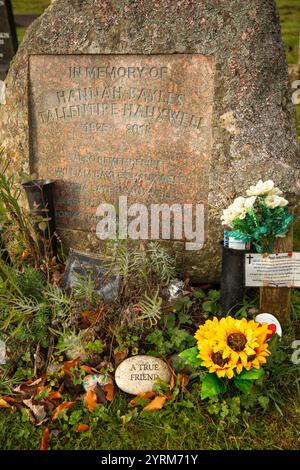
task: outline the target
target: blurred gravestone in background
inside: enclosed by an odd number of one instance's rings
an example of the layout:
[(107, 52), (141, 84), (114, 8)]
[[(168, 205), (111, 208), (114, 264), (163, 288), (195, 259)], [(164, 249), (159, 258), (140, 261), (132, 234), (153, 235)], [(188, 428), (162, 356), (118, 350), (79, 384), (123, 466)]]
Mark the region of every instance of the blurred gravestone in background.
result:
[(0, 80), (4, 80), (8, 71), (10, 62), (17, 50), (18, 46), (15, 25), (12, 11), (11, 0), (0, 0)]

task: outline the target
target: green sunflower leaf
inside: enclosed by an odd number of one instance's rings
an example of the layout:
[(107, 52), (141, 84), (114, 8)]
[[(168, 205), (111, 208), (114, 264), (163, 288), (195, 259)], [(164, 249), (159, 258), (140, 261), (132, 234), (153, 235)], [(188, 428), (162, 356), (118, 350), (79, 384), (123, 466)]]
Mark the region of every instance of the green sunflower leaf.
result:
[(203, 360), (198, 357), (199, 351), (199, 350), (196, 345), (195, 347), (190, 348), (183, 351), (178, 355), (184, 359), (185, 359), (185, 362), (190, 365), (194, 367), (198, 367), (201, 365), (202, 361)]
[(233, 380), (236, 387), (244, 393), (247, 394), (249, 393), (253, 385), (253, 380), (245, 380), (241, 379), (238, 377), (234, 377)]
[(201, 391), (201, 399), (204, 400), (204, 399), (212, 397), (225, 392), (227, 387), (224, 381), (218, 378), (216, 374), (214, 374), (208, 373), (205, 377), (202, 382)]
[(252, 367), (249, 371), (244, 370), (237, 376), (236, 377), (237, 380), (256, 380), (258, 379), (264, 375), (264, 369), (262, 368), (256, 369)]

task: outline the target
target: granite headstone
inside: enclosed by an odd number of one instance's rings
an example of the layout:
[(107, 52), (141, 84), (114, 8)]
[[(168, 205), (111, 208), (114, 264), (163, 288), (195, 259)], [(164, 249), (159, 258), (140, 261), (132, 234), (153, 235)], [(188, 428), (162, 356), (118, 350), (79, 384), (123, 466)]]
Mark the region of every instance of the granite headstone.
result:
[(220, 215), (231, 199), (259, 180), (272, 178), (286, 193), (290, 201), (300, 193), (299, 149), (296, 137), (294, 108), (292, 103), (284, 50), (275, 2), (268, 0), (202, 0), (105, 0), (56, 0), (30, 27), (10, 69), (6, 82), (6, 105), (0, 108), (0, 135), (2, 144), (13, 153), (13, 170), (37, 171), (39, 177), (57, 179), (57, 222), (64, 244), (83, 251), (99, 249), (100, 243), (94, 235), (96, 206), (102, 202), (116, 203), (119, 195), (126, 195), (129, 202), (156, 203), (203, 203), (205, 211), (205, 245), (198, 252), (186, 251), (184, 239), (167, 243), (176, 255), (179, 267), (186, 276), (197, 282), (216, 282), (220, 273), (220, 250), (218, 241), (223, 238)]

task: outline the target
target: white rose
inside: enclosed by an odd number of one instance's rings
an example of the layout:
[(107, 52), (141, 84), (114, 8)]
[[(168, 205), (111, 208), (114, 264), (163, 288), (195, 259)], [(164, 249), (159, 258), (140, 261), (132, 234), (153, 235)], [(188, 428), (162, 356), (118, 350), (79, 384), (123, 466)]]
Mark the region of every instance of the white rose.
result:
[(224, 210), (221, 219), (223, 225), (231, 225), (232, 221), (236, 219), (243, 220), (246, 216), (248, 209), (252, 208), (255, 202), (256, 198), (255, 196), (247, 198), (241, 197), (236, 198), (232, 204), (228, 208)]
[[(250, 189), (246, 191), (247, 196), (261, 196), (269, 194), (273, 191), (274, 191), (274, 181), (270, 180), (264, 182), (260, 179), (257, 184), (254, 186), (250, 186)], [(276, 190), (279, 188), (275, 188)]]
[(245, 198), (244, 207), (247, 209), (252, 208), (256, 200), (256, 196), (250, 196), (252, 197)]
[(268, 195), (265, 199), (265, 205), (269, 208), (273, 209), (277, 207), (285, 207), (287, 204), (288, 206), (288, 202), (285, 198), (275, 195)]
[(231, 225), (232, 221), (240, 217), (243, 213), (244, 212), (243, 209), (238, 209), (231, 206), (229, 208), (224, 210), (221, 218), (223, 226), (224, 225)]
[(283, 193), (279, 188), (275, 187), (267, 194), (270, 195), (274, 195), (281, 196)]

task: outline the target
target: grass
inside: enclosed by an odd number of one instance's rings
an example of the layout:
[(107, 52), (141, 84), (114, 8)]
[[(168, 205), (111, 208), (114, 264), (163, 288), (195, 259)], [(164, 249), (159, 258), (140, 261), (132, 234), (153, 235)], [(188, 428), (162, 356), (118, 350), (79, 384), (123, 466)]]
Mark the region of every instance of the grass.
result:
[[(281, 30), (283, 40), (285, 45), (286, 56), (288, 64), (296, 64), (298, 60), (298, 56), (300, 53), (299, 45), (300, 27), (300, 5), (299, 0), (275, 0), (279, 11), (280, 16)], [(296, 105), (296, 110), (297, 132), (298, 137), (300, 140), (300, 105)]]
[(12, 0), (13, 10), (14, 8), (14, 13), (19, 14), (40, 14), (47, 8), (50, 3), (50, 0), (29, 0), (31, 1), (25, 0)]
[[(143, 411), (132, 417), (128, 424), (123, 424), (119, 416), (128, 415), (128, 403), (129, 399), (119, 395), (109, 407), (98, 405), (91, 415), (79, 405), (61, 416), (55, 424), (56, 436), (50, 436), (50, 450), (96, 450), (153, 450), (157, 449), (170, 450), (212, 450), (229, 449), (233, 450), (284, 449), (300, 449), (300, 402), (289, 401), (285, 404), (283, 417), (276, 411), (262, 415), (254, 412), (248, 417), (241, 417), (237, 424), (228, 423), (224, 426), (217, 423), (205, 410), (203, 403), (196, 399), (195, 393), (191, 392), (184, 401), (173, 404), (160, 411), (152, 412)], [(12, 412), (5, 410), (0, 413), (0, 448), (7, 450), (13, 449), (30, 450), (39, 449), (43, 427), (35, 427), (29, 423), (26, 415), (16, 411)], [(90, 425), (89, 431), (83, 433), (76, 433), (76, 427), (80, 421)]]
[[(45, 9), (49, 6), (51, 0), (13, 0), (12, 2), (14, 14), (42, 14)], [(23, 39), (26, 32), (27, 27), (21, 27), (17, 26), (17, 34), (19, 45)]]
[(299, 38), (300, 30), (300, 5), (299, 0), (275, 0), (280, 14), (280, 18), (283, 41), (284, 41), (286, 50), (287, 62), (291, 64), (297, 63), (298, 55)]

